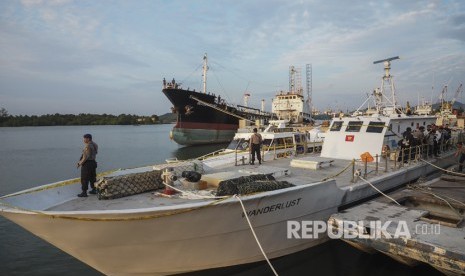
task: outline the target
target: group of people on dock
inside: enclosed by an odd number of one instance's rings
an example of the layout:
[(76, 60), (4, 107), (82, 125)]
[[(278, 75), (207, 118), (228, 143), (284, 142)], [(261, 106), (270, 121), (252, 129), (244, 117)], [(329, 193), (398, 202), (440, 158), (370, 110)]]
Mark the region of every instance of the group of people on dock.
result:
[[(430, 125), (427, 125), (426, 130), (424, 126), (420, 126), (413, 130), (409, 127), (402, 133), (402, 139), (397, 143), (401, 150), (401, 154), (399, 154), (397, 161), (408, 162), (409, 159), (414, 159), (415, 154), (419, 151), (422, 152), (426, 147), (426, 153), (430, 156), (438, 157), (441, 153), (441, 149), (450, 149), (451, 130), (448, 125), (439, 127), (434, 124)], [(418, 150), (410, 150), (413, 148)]]

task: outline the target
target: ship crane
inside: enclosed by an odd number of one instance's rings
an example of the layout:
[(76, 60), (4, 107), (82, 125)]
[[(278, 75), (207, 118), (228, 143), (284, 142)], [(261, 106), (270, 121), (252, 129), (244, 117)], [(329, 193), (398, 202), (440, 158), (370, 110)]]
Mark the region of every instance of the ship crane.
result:
[(460, 84), (456, 91), (454, 95), (454, 97), (451, 102), (451, 104), (450, 102), (451, 108), (455, 102), (456, 101), (458, 96), (463, 90), (463, 86), (464, 85)]
[(454, 96), (450, 102), (447, 102), (445, 99), (445, 95), (447, 94), (447, 90), (448, 86), (446, 84), (444, 87), (439, 96), (440, 103), (442, 113), (443, 112), (447, 112), (452, 113), (453, 105), (456, 101), (458, 96), (463, 90), (463, 86), (464, 85), (460, 84), (455, 93)]

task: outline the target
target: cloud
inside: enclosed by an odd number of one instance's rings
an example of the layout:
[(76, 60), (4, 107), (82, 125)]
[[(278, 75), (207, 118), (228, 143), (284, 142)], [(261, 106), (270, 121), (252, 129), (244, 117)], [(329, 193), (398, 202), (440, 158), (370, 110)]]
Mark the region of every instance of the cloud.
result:
[(72, 2), (72, 0), (20, 0), (21, 4), (25, 7), (28, 8), (40, 6), (57, 6), (67, 4)]
[[(374, 60), (400, 55), (402, 60), (393, 62), (393, 73), (400, 92), (407, 94), (406, 98), (416, 98), (417, 91), (430, 93), (433, 75), (436, 88), (452, 78), (450, 85), (454, 86), (465, 74), (464, 42), (465, 38), (465, 4), (461, 1), (366, 1), (362, 0), (342, 1), (333, 0), (321, 1), (312, 0), (290, 1), (279, 0), (242, 2), (238, 1), (126, 1), (102, 2), (24, 0), (20, 2), (0, 2), (0, 77), (12, 79), (8, 83), (9, 90), (24, 93), (53, 93), (61, 95), (62, 91), (79, 91), (81, 97), (116, 94), (115, 105), (126, 100), (132, 108), (139, 111), (137, 99), (127, 96), (129, 92), (147, 100), (153, 92), (155, 99), (151, 106), (144, 103), (145, 112), (155, 113), (151, 110), (165, 110), (167, 103), (160, 92), (159, 82), (163, 77), (181, 80), (192, 89), (200, 87), (200, 71), (194, 71), (201, 64), (203, 53), (207, 51), (210, 61), (209, 90), (238, 102), (246, 89), (258, 97), (271, 98), (277, 90), (287, 88), (289, 64), (304, 68), (307, 63), (313, 64), (313, 103), (324, 106), (333, 105), (336, 97), (339, 103), (355, 106), (364, 95), (380, 84), (383, 69), (381, 65), (372, 65)], [(7, 85), (3, 82), (0, 86), (0, 95), (11, 95), (3, 89)], [(29, 82), (34, 86), (22, 85)]]

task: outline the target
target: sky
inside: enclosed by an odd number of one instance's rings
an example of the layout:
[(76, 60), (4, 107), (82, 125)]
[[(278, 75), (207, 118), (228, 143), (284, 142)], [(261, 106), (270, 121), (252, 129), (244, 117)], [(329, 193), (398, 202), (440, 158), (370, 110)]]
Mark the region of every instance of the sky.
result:
[[(201, 90), (201, 68), (203, 55), (207, 52), (209, 61), (208, 90), (232, 103), (241, 104), (244, 93), (251, 93), (249, 103), (258, 107), (261, 99), (265, 99), (267, 109), (271, 110), (271, 100), (278, 91), (288, 89), (290, 65), (302, 69), (302, 78), (304, 83), (306, 63), (312, 66), (312, 101), (315, 108), (323, 110), (328, 108), (346, 110), (356, 109), (376, 87), (380, 87), (384, 66), (372, 62), (395, 56), (401, 58), (392, 62), (392, 72), (400, 104), (410, 101), (414, 106), (420, 98), (436, 101), (444, 85), (448, 85), (447, 98), (452, 98), (456, 89), (465, 79), (465, 1), (403, 0), (394, 1), (336, 0), (183, 0), (121, 1), (99, 0), (1, 0), (0, 5), (0, 108), (6, 108), (11, 115), (71, 114), (92, 113), (152, 115), (170, 112), (171, 103), (162, 94), (162, 79), (175, 80), (192, 89)], [(457, 101), (465, 101), (461, 94)]]

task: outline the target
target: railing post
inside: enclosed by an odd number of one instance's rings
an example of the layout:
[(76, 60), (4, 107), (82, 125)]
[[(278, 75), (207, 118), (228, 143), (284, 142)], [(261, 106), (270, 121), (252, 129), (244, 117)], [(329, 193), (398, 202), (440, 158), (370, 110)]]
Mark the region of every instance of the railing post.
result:
[(376, 170), (376, 174), (378, 174), (378, 155), (377, 153), (375, 157), (376, 163), (376, 167), (375, 172)]
[(276, 160), (277, 159), (276, 152), (276, 144), (272, 145), (274, 146), (274, 159), (272, 160)]
[(368, 177), (367, 176), (367, 158), (365, 158), (364, 167), (364, 178)]
[(409, 166), (411, 162), (412, 157), (411, 159), (412, 148), (410, 145), (409, 150), (408, 162)]
[(397, 154), (397, 148), (394, 152), (394, 168), (397, 169), (397, 157), (398, 159)]
[(401, 162), (400, 167), (403, 167), (404, 165), (405, 150), (404, 148), (401, 148)]
[(353, 159), (352, 162), (352, 183), (356, 182), (355, 181), (355, 159)]
[(390, 153), (388, 150), (388, 154), (386, 158), (385, 159), (385, 172), (389, 171), (388, 170), (388, 158), (390, 158)]

